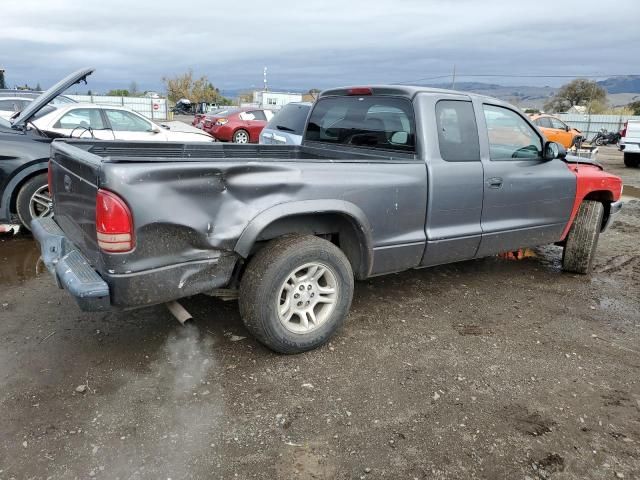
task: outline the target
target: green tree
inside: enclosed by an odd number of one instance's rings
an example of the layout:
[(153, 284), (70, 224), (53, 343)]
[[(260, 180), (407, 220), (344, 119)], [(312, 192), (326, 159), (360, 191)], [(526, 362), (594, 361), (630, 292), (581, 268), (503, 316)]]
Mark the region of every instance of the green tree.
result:
[(544, 105), (545, 111), (554, 112), (563, 112), (576, 105), (586, 106), (590, 107), (592, 103), (599, 105), (605, 105), (607, 98), (606, 90), (596, 83), (598, 82), (585, 79), (576, 79), (561, 87), (554, 97)]
[(128, 90), (130, 95), (133, 96), (138, 96), (139, 92), (137, 83), (134, 81), (132, 81), (129, 86)]
[(175, 102), (183, 98), (196, 102), (216, 103), (221, 105), (230, 104), (230, 101), (220, 94), (219, 90), (204, 75), (198, 78), (194, 78), (192, 69), (185, 73), (172, 78), (166, 77), (162, 79), (165, 85), (168, 97), (170, 101)]
[(130, 96), (130, 92), (126, 89), (114, 89), (107, 92), (107, 96), (117, 96), (126, 97)]
[(6, 88), (5, 77), (5, 70), (1, 69), (0, 70), (0, 89), (4, 89)]
[(38, 82), (36, 86), (36, 90), (38, 91), (42, 91), (42, 88), (39, 82)]

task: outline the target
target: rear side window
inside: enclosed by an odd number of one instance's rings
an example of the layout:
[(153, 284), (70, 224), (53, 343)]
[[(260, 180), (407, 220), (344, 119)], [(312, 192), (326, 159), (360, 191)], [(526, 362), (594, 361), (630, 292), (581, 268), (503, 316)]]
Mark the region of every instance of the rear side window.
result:
[(270, 121), (265, 128), (292, 133), (298, 135), (302, 135), (310, 108), (310, 105), (294, 104), (286, 104)]
[(101, 114), (99, 109), (81, 109), (74, 109), (70, 110), (65, 114), (54, 124), (54, 128), (69, 129), (81, 128), (102, 129), (104, 128)]
[(265, 112), (261, 110), (257, 110), (253, 111), (242, 112), (239, 117), (243, 120), (251, 121), (254, 120), (265, 121), (267, 120), (265, 114)]
[(407, 152), (415, 152), (415, 125), (412, 105), (409, 100), (397, 97), (355, 96), (321, 98), (312, 111), (304, 140), (344, 145)]
[(480, 161), (479, 137), (472, 103), (467, 101), (447, 100), (441, 100), (436, 103), (436, 118), (440, 153), (443, 160), (451, 162), (457, 162)]

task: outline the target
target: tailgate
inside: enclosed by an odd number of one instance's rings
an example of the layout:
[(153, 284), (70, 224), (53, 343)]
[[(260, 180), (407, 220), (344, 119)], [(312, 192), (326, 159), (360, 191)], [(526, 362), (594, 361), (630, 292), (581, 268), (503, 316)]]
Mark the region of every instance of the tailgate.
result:
[(95, 221), (97, 184), (102, 159), (98, 156), (90, 153), (83, 149), (63, 142), (53, 141), (51, 148), (51, 159), (50, 164), (54, 206), (54, 219), (64, 232), (66, 236), (86, 257), (95, 266), (99, 263), (99, 252), (97, 244)]

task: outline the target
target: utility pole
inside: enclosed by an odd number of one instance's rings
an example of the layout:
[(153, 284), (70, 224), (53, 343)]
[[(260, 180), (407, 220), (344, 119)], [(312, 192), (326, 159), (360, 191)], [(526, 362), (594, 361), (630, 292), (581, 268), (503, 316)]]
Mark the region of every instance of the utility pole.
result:
[(267, 68), (265, 65), (263, 74), (264, 76), (264, 90), (265, 92), (268, 91), (267, 74)]
[(455, 89), (456, 75), (456, 66), (454, 63), (453, 67), (452, 82), (451, 90)]

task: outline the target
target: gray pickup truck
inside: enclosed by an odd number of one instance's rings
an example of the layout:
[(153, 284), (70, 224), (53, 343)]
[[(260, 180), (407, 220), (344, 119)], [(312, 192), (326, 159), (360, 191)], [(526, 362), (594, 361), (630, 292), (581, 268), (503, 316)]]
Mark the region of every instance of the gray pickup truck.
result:
[(301, 146), (129, 143), (57, 139), (52, 145), (48, 179), (54, 200), (54, 217), (34, 220), (32, 226), (46, 264), (59, 284), (73, 295), (83, 310), (128, 309), (167, 302), (196, 294), (238, 290), (240, 313), (248, 329), (264, 344), (278, 352), (293, 353), (312, 349), (326, 342), (348, 315), (356, 279), (482, 257), (529, 246), (553, 243), (564, 245), (563, 265), (568, 271), (588, 272), (599, 236), (620, 208), (621, 180), (592, 164), (579, 165), (567, 161), (561, 147), (545, 138), (518, 109), (496, 99), (452, 91), (402, 86), (375, 86), (333, 89), (323, 92), (310, 113)]

